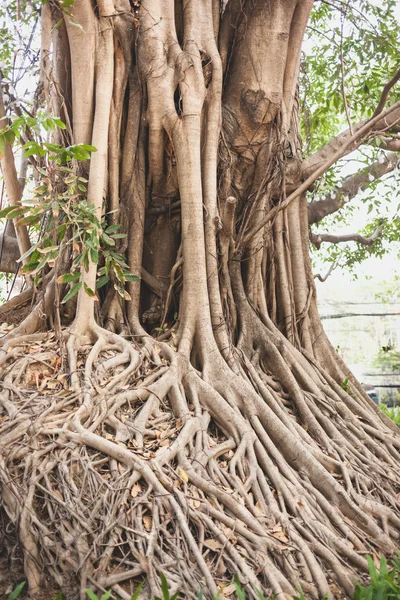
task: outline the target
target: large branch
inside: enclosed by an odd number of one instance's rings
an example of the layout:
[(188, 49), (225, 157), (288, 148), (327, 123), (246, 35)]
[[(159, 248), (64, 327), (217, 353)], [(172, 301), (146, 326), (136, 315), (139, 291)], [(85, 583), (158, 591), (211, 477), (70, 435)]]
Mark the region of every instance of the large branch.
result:
[(354, 174), (347, 177), (342, 183), (341, 187), (337, 187), (332, 190), (331, 196), (324, 200), (318, 200), (311, 203), (308, 207), (308, 218), (309, 224), (318, 223), (328, 215), (337, 211), (360, 192), (365, 190), (369, 185), (372, 178), (375, 180), (394, 170), (399, 160), (399, 156), (395, 153), (385, 155), (383, 162), (376, 161), (367, 167)]
[[(22, 189), (19, 182), (13, 153), (11, 145), (5, 141), (4, 154), (0, 159), (1, 170), (3, 175), (7, 197), (11, 206), (17, 206), (21, 204), (22, 193)], [(14, 222), (18, 244), (21, 255), (26, 253), (31, 247), (27, 226), (18, 226), (17, 218)], [(3, 94), (1, 84), (1, 77), (0, 79), (0, 130), (6, 126), (6, 116), (3, 98)]]
[[(365, 142), (361, 136), (356, 144), (348, 144), (347, 142), (351, 139), (352, 135), (349, 129), (347, 129), (329, 142), (313, 155), (304, 160), (303, 165), (303, 178), (306, 179), (313, 175), (321, 166), (330, 161), (333, 156), (339, 152), (341, 148), (345, 149), (342, 155), (343, 156), (353, 151)], [(366, 138), (368, 142), (371, 140), (371, 134), (375, 134), (374, 137), (378, 137), (381, 132), (391, 131), (400, 121), (400, 106), (397, 101), (395, 110), (389, 109), (381, 114), (383, 118), (379, 119), (379, 115), (370, 120), (365, 120), (353, 126), (352, 130), (354, 135), (373, 120), (374, 124), (373, 130), (371, 130)]]
[[(385, 131), (393, 124), (400, 122), (400, 101), (398, 101), (383, 113), (364, 122), (361, 126), (356, 128), (353, 133), (343, 138), (341, 143), (338, 148), (321, 162), (318, 165), (298, 188), (293, 192), (282, 202), (271, 209), (262, 220), (257, 223), (244, 237), (242, 241), (243, 247), (247, 246), (249, 240), (269, 222), (274, 218), (277, 213), (286, 208), (292, 202), (299, 197), (310, 188), (316, 180), (327, 172), (329, 168), (345, 155), (359, 147), (366, 139), (370, 139), (371, 135), (376, 132), (379, 126), (381, 131)], [(395, 120), (392, 115), (397, 115)]]
[(381, 138), (380, 141), (380, 146), (379, 144), (380, 149), (389, 151), (394, 152), (400, 152), (400, 140), (397, 135), (392, 137), (386, 138)]
[(364, 237), (357, 233), (341, 235), (327, 234), (317, 234), (310, 231), (310, 240), (318, 250), (323, 242), (334, 243), (334, 244), (347, 242), (354, 241), (363, 245), (368, 246), (372, 246), (374, 243), (381, 235), (383, 230), (383, 226), (379, 226), (376, 230), (370, 237)]

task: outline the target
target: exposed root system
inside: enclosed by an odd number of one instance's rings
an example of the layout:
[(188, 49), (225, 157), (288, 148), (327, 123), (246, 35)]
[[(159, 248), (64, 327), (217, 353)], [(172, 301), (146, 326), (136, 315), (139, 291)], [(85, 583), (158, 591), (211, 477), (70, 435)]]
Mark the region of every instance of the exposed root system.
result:
[[(328, 386), (323, 373), (307, 363), (314, 380), (307, 390), (285, 390), (272, 375), (258, 365), (245, 361), (243, 377), (210, 366), (201, 374), (168, 346), (152, 344), (153, 357), (138, 351), (131, 342), (99, 329), (95, 345), (78, 347), (67, 341), (70, 369), (59, 355), (58, 341), (42, 334), (12, 340), (3, 356), (0, 435), (1, 443), (0, 473), (4, 507), (10, 520), (17, 524), (31, 594), (43, 586), (45, 573), (70, 597), (84, 596), (84, 588), (111, 589), (123, 599), (128, 599), (142, 577), (146, 577), (148, 598), (159, 594), (159, 573), (164, 572), (173, 591), (179, 589), (189, 597), (206, 587), (209, 598), (231, 583), (235, 573), (254, 599), (258, 588), (267, 594), (293, 594), (298, 584), (314, 599), (327, 593), (340, 598), (341, 590), (351, 597), (355, 580), (367, 572), (366, 554), (392, 554), (397, 547), (400, 528), (399, 473), (400, 437), (378, 420), (375, 414), (338, 387), (335, 392)], [(308, 427), (300, 414), (307, 415)]]
[[(171, 589), (194, 599), (203, 586), (206, 598), (231, 594), (235, 574), (251, 599), (258, 593), (290, 599), (299, 585), (309, 599), (353, 597), (354, 581), (368, 573), (366, 556), (392, 555), (400, 546), (400, 437), (397, 429), (366, 396), (328, 342), (319, 320), (308, 246), (307, 189), (341, 157), (400, 121), (398, 102), (345, 132), (303, 163), (300, 135), (298, 89), (302, 40), (314, 2), (310, 0), (195, 1), (161, 0), (76, 0), (71, 3), (50, 0), (42, 5), (42, 62), (51, 57), (51, 70), (42, 65), (47, 110), (65, 120), (66, 129), (56, 133), (64, 144), (94, 145), (89, 160), (70, 165), (88, 181), (81, 194), (98, 226), (90, 245), (66, 227), (58, 256), (47, 265), (29, 315), (0, 341), (0, 480), (2, 509), (17, 531), (30, 596), (39, 600), (41, 591), (49, 585), (63, 590), (65, 600), (85, 600), (85, 589), (109, 590), (126, 600), (144, 578), (143, 600), (160, 596), (160, 573), (164, 573)], [(50, 170), (45, 186), (53, 207), (53, 193), (68, 193), (67, 178)], [(79, 287), (63, 277), (75, 270), (79, 261)], [(102, 289), (97, 276), (108, 273)], [(110, 225), (123, 233), (107, 235)], [(47, 325), (55, 334), (37, 333)], [(66, 213), (56, 209), (60, 224)]]

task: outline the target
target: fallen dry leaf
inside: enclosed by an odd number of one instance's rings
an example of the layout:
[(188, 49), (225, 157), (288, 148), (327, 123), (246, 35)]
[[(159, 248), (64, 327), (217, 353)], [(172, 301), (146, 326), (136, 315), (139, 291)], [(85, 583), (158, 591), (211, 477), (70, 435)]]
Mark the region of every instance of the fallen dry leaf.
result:
[(278, 531), (272, 532), (272, 536), (281, 541), (286, 543), (290, 541), (289, 540), (283, 530)]
[(223, 545), (222, 543), (215, 539), (211, 538), (210, 539), (206, 539), (204, 542), (204, 546), (214, 551), (222, 549)]
[(144, 516), (143, 517), (143, 521), (145, 528), (149, 531), (151, 530), (152, 526), (152, 517), (147, 515), (146, 515)]
[(189, 478), (186, 472), (180, 467), (178, 467), (178, 474), (181, 479), (187, 483), (189, 480)]
[(142, 490), (142, 489), (139, 483), (137, 483), (133, 485), (131, 491), (131, 496), (134, 498), (138, 496), (138, 495)]
[(235, 584), (231, 584), (225, 587), (220, 590), (220, 594), (226, 597), (231, 595), (231, 594), (235, 593), (236, 589), (236, 588)]

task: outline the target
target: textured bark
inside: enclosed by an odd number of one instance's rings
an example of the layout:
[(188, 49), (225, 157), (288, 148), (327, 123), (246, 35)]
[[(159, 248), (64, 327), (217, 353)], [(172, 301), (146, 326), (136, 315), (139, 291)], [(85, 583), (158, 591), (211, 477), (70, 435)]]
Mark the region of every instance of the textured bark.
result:
[[(20, 206), (23, 188), (19, 182), (15, 165), (15, 161), (11, 146), (8, 142), (5, 142), (4, 155), (1, 155), (0, 160), (1, 169), (5, 184), (7, 193), (7, 195), (10, 206)], [(17, 227), (18, 219), (14, 219), (15, 231), (21, 255), (26, 253), (30, 247), (30, 243), (28, 231), (26, 226)], [(2, 89), (0, 84), (0, 117), (2, 124), (6, 115), (4, 106)]]
[[(396, 106), (342, 136), (306, 163), (302, 163), (297, 86), (301, 43), (312, 0), (230, 0), (221, 16), (217, 1), (142, 0), (139, 5), (123, 0), (103, 0), (93, 9), (90, 0), (75, 0), (72, 11), (82, 28), (67, 24), (53, 33), (53, 89), (65, 90), (71, 142), (90, 142), (97, 148), (88, 167), (88, 199), (99, 217), (111, 208), (110, 222), (118, 221), (128, 237), (120, 243), (132, 273), (143, 277), (126, 285), (132, 300), (120, 301), (111, 283), (95, 302), (81, 288), (74, 316), (56, 341), (46, 340), (46, 360), (39, 348), (45, 334), (36, 333), (40, 316), (55, 296), (55, 280), (48, 273), (38, 305), (21, 327), (4, 338), (0, 356), (4, 389), (0, 405), (9, 418), (0, 425), (0, 477), (3, 484), (3, 507), (18, 530), (31, 595), (39, 594), (47, 574), (72, 597), (84, 598), (88, 584), (98, 591), (109, 587), (124, 600), (128, 600), (142, 573), (147, 574), (143, 597), (159, 596), (159, 573), (167, 575), (171, 593), (197, 594), (203, 584), (210, 599), (236, 574), (252, 598), (257, 591), (287, 599), (299, 583), (309, 598), (352, 596), (354, 581), (369, 572), (365, 553), (393, 553), (399, 546), (400, 523), (399, 478), (400, 438), (395, 425), (374, 406), (329, 344), (319, 319), (308, 249), (307, 187), (337, 159), (372, 135), (382, 120), (395, 122)], [(60, 344), (67, 359), (61, 368), (69, 379), (66, 389), (29, 395), (31, 361), (59, 365)], [(92, 262), (80, 277), (89, 288), (95, 288), (97, 265)], [(68, 255), (60, 254), (58, 273), (69, 270)], [(24, 383), (29, 401), (19, 399)]]

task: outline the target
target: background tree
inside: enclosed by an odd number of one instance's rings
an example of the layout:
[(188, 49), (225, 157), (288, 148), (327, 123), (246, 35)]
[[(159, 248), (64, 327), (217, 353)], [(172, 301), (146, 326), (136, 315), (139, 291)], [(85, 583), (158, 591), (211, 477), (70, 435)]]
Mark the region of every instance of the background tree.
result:
[[(236, 574), (248, 591), (289, 596), (299, 583), (310, 597), (353, 595), (354, 579), (368, 572), (366, 553), (391, 554), (398, 548), (400, 518), (398, 465), (400, 441), (395, 425), (374, 406), (328, 342), (319, 320), (308, 247), (309, 223), (306, 193), (344, 156), (383, 137), (386, 149), (397, 143), (400, 108), (393, 91), (398, 79), (390, 23), (394, 21), (395, 2), (315, 3), (311, 0), (235, 1), (101, 0), (94, 7), (89, 0), (50, 1), (40, 7), (41, 30), (39, 107), (21, 113), (2, 130), (2, 168), (10, 206), (1, 213), (13, 219), (25, 274), (34, 287), (35, 304), (20, 325), (2, 339), (1, 470), (3, 507), (18, 536), (31, 595), (37, 594), (48, 576), (66, 592), (83, 597), (86, 585), (109, 588), (125, 599), (144, 572), (150, 592), (158, 596), (158, 573), (165, 573), (172, 587), (193, 595), (203, 583), (210, 598)], [(359, 13), (370, 18), (375, 35), (367, 49), (385, 64), (374, 77), (372, 91), (352, 123), (344, 81), (345, 57), (351, 57), (341, 18), (338, 85), (342, 96), (327, 108), (349, 119), (348, 128), (329, 140), (329, 110), (323, 114), (319, 143), (307, 141), (308, 158), (303, 158), (300, 127), (299, 84), (302, 42), (308, 21), (323, 26), (336, 8), (356, 24)], [(15, 136), (20, 139), (38, 184), (23, 207), (11, 146)], [(12, 108), (21, 107), (10, 86), (6, 93)], [(313, 95), (302, 86), (308, 99), (308, 134)], [(57, 338), (38, 331), (54, 325)], [(29, 239), (27, 227), (41, 230)]]

